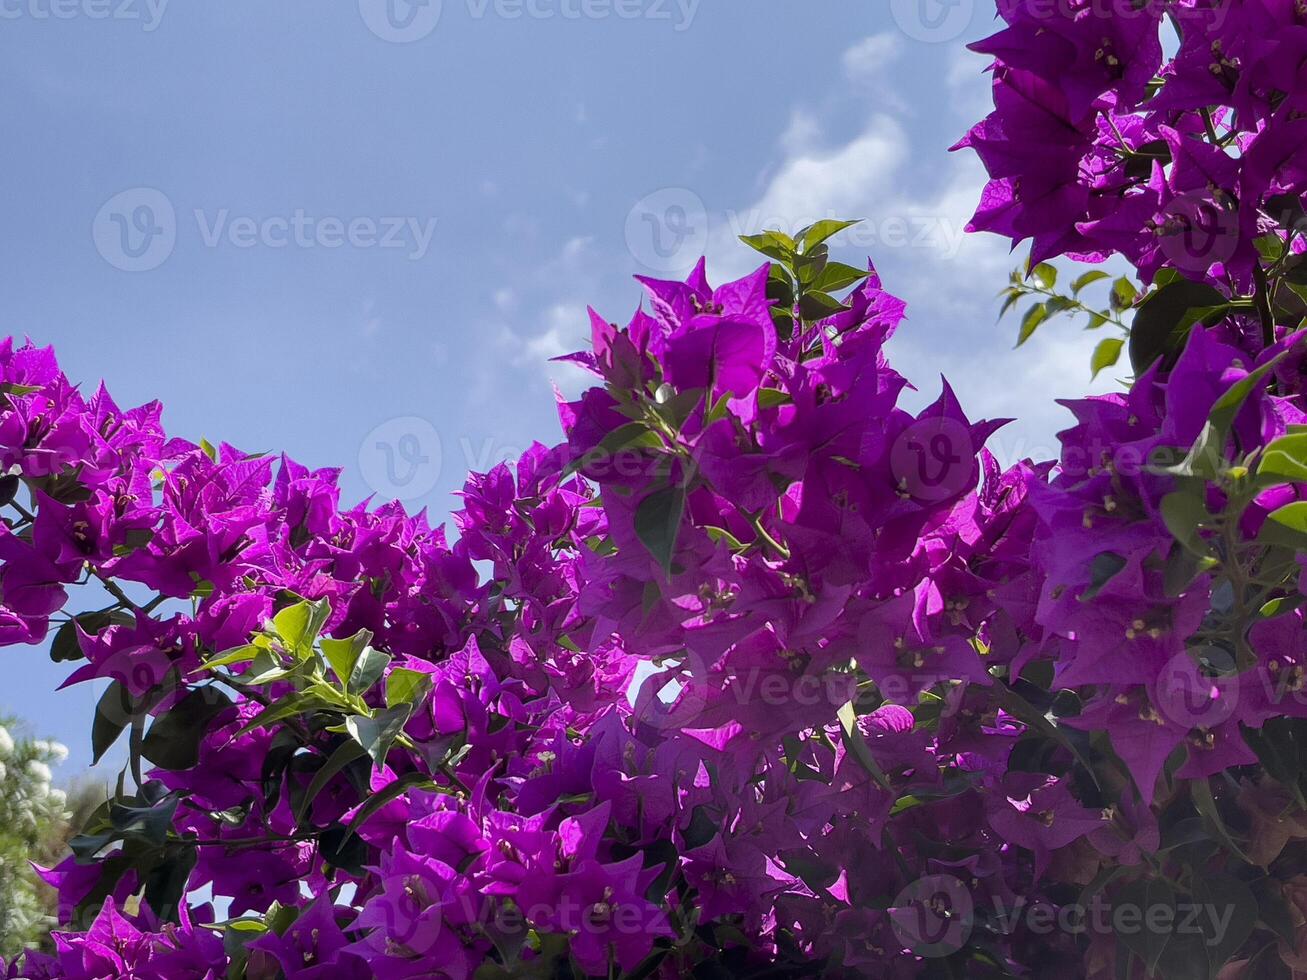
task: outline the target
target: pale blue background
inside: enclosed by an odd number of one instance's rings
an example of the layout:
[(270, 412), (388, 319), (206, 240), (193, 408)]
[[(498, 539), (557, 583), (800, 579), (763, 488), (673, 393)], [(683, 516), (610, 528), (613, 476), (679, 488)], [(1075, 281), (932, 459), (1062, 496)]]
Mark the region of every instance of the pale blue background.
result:
[[(897, 365), (933, 399), (946, 372), (976, 416), (1025, 415), (997, 447), (1005, 458), (1046, 454), (1065, 416), (1049, 399), (1084, 391), (1091, 340), (1065, 325), (1013, 353), (1014, 323), (996, 324), (993, 297), (1015, 260), (998, 240), (957, 241), (981, 186), (975, 161), (944, 151), (986, 107), (985, 63), (962, 46), (990, 29), (991, 4), (909, 0), (810, 3), (799, 0), (588, 0), (534, 0), (530, 6), (447, 0), (432, 28), (433, 7), (395, 9), (420, 37), (391, 26), (382, 0), (173, 0), (161, 9), (126, 0), (0, 0), (0, 125), (4, 132), (4, 234), (0, 236), (0, 330), (55, 345), (68, 374), (89, 384), (103, 377), (124, 406), (160, 397), (172, 433), (288, 453), (311, 465), (343, 465), (346, 497), (395, 494), (445, 514), (464, 473), (557, 435), (550, 379), (575, 392), (578, 378), (547, 360), (585, 343), (587, 301), (615, 320), (629, 315), (640, 295), (629, 275), (688, 264), (705, 245), (718, 272), (744, 273), (753, 262), (731, 239), (769, 219), (794, 227), (819, 216), (869, 217), (870, 232), (844, 259), (873, 254), (892, 289), (911, 301), (912, 320), (894, 344)], [(316, 218), (436, 221), (429, 248), (311, 247), (206, 243), (204, 229), (221, 219), (290, 217), (298, 211)], [(37, 650), (11, 648), (0, 703), (71, 746), (65, 777), (86, 765), (92, 689), (50, 694), (65, 672)], [(176, 217), (153, 242), (164, 258), (152, 271), (130, 272), (115, 235), (139, 203), (162, 196)]]

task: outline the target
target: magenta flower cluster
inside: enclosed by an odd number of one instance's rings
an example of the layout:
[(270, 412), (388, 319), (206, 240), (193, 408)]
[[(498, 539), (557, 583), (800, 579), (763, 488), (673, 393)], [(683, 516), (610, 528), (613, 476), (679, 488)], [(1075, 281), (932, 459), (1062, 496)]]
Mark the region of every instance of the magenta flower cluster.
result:
[[(154, 978), (855, 977), (1259, 978), (1307, 969), (1307, 637), (1301, 576), (1307, 549), (1307, 439), (1296, 226), (1272, 211), (1302, 191), (1298, 73), (1307, 12), (1291, 0), (1136, 2), (1001, 2), (1006, 29), (978, 47), (995, 56), (996, 112), (968, 137), (994, 176), (975, 226), (1034, 241), (1035, 257), (1124, 255), (1150, 283), (1134, 323), (1161, 333), (1127, 393), (1072, 401), (1059, 460), (1002, 466), (984, 445), (1004, 423), (970, 419), (949, 387), (917, 414), (898, 404), (907, 386), (883, 350), (906, 312), (875, 275), (829, 258), (836, 222), (747, 240), (772, 261), (740, 281), (712, 288), (701, 263), (685, 282), (644, 281), (648, 299), (624, 327), (592, 314), (592, 347), (571, 357), (598, 381), (559, 409), (565, 441), (467, 480), (453, 538), (393, 505), (341, 508), (336, 473), (165, 436), (158, 404), (124, 412), (102, 388), (87, 398), (39, 347), (0, 347), (0, 637), (78, 663), (69, 681), (109, 684), (91, 729), (97, 754), (124, 739), (129, 760), (114, 795), (43, 878), (58, 891), (63, 921), (51, 952), (30, 952), (9, 966), (10, 977)], [(1177, 56), (1164, 59), (1163, 26), (1179, 31)], [(1215, 253), (1190, 247), (1216, 220)]]
[[(1307, 187), (1301, 147), (1307, 135), (1301, 71), (1307, 52), (1307, 9), (1296, 0), (997, 0), (1006, 28), (972, 48), (994, 57), (994, 111), (957, 145), (975, 150), (992, 177), (971, 227), (1031, 242), (1034, 263), (1065, 254), (1097, 262), (1114, 253), (1126, 256), (1147, 282), (1164, 266), (1251, 289), (1258, 252), (1253, 242), (1278, 221), (1301, 221), (1297, 198)], [(1169, 61), (1164, 54), (1169, 40), (1179, 48)]]

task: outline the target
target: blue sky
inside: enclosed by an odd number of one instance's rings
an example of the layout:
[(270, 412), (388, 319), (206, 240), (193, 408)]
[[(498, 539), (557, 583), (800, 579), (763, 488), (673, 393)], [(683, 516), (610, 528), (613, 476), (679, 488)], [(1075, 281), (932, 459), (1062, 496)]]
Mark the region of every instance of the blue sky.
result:
[[(68, 374), (89, 384), (104, 377), (121, 405), (161, 398), (170, 432), (258, 451), (282, 450), (310, 465), (342, 465), (349, 501), (373, 492), (446, 513), (463, 475), (557, 436), (551, 383), (575, 391), (580, 379), (547, 359), (585, 344), (587, 302), (615, 320), (630, 315), (641, 295), (630, 275), (682, 272), (705, 249), (715, 277), (746, 273), (754, 262), (734, 236), (833, 216), (868, 218), (841, 258), (874, 257), (891, 289), (910, 301), (910, 321), (892, 345), (897, 367), (922, 388), (914, 403), (933, 401), (944, 372), (974, 416), (1021, 415), (997, 448), (1005, 458), (1047, 454), (1067, 417), (1050, 399), (1085, 392), (1093, 337), (1061, 325), (1014, 352), (1015, 323), (996, 324), (995, 295), (1015, 261), (1000, 240), (962, 237), (982, 180), (974, 160), (945, 151), (986, 108), (985, 62), (962, 47), (991, 28), (988, 0), (891, 0), (806, 3), (795, 0), (394, 0), (222, 0), (0, 0), (0, 115), (6, 135), (6, 234), (0, 237), (0, 330), (54, 345)], [(35, 650), (12, 649), (0, 712), (17, 712), (73, 749), (65, 775), (87, 764), (92, 689), (50, 693), (66, 672)]]

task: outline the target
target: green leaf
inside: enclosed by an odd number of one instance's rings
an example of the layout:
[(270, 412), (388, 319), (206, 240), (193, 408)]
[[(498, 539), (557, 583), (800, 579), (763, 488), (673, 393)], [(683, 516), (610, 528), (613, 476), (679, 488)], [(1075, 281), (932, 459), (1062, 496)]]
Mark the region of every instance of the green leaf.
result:
[[(1158, 914), (1153, 910), (1174, 909), (1176, 905), (1175, 891), (1165, 881), (1158, 879), (1132, 881), (1126, 884), (1115, 897), (1113, 905), (1117, 907), (1129, 907), (1140, 910), (1141, 915)], [(1118, 936), (1119, 941), (1129, 948), (1144, 962), (1146, 975), (1156, 975), (1158, 963), (1162, 958), (1172, 937), (1170, 932), (1150, 926), (1136, 929), (1122, 929)], [(1177, 918), (1173, 915), (1168, 917), (1173, 923)], [(1193, 980), (1206, 980), (1206, 978), (1193, 978)]]
[(367, 753), (361, 744), (354, 740), (344, 740), (336, 749), (320, 769), (318, 769), (296, 808), (295, 817), (297, 825), (303, 825), (313, 801), (336, 775), (356, 760), (364, 758)]
[(205, 662), (206, 669), (215, 669), (241, 663), (247, 663), (253, 661), (256, 657), (265, 652), (264, 648), (251, 644), (230, 649)]
[(427, 777), (420, 773), (414, 772), (399, 778), (371, 796), (359, 807), (347, 829), (351, 835), (379, 810), (411, 789), (420, 787), (428, 791), (449, 792), (446, 788), (434, 783)]
[(303, 692), (295, 691), (282, 696), (262, 711), (241, 728), (236, 734), (241, 735), (262, 727), (270, 728), (278, 722), (321, 706), (321, 699)]
[(1252, 391), (1273, 368), (1294, 349), (1290, 348), (1282, 351), (1235, 383), (1216, 402), (1209, 414), (1209, 421), (1223, 436), (1228, 433), (1244, 403)]
[(883, 789), (892, 791), (890, 781), (872, 753), (857, 725), (857, 715), (853, 702), (848, 702), (840, 708), (837, 715), (841, 728), (844, 743), (863, 767)]
[(356, 664), (363, 651), (369, 647), (374, 634), (365, 629), (348, 638), (341, 639), (325, 638), (320, 639), (319, 648), (343, 688), (348, 684)]
[(1218, 477), (1224, 465), (1223, 446), (1223, 435), (1210, 421), (1205, 423), (1198, 437), (1183, 459), (1176, 463), (1164, 463), (1163, 452), (1173, 460), (1172, 450), (1158, 450), (1148, 468), (1159, 474), (1181, 477), (1195, 477), (1211, 481)]
[(1102, 280), (1110, 278), (1110, 274), (1100, 269), (1095, 269), (1086, 272), (1080, 276), (1071, 285), (1072, 293), (1077, 295), (1084, 289), (1093, 284)]
[(820, 320), (848, 310), (848, 306), (826, 293), (819, 291), (811, 291), (803, 294), (800, 300), (799, 306), (800, 314), (805, 321), (813, 321)]
[(740, 241), (769, 258), (788, 264), (792, 263), (796, 252), (796, 246), (793, 240), (779, 232), (768, 231), (761, 234), (748, 236), (740, 236)]
[(433, 682), (431, 674), (406, 668), (397, 668), (389, 673), (386, 678), (386, 704), (389, 709), (399, 705), (411, 705), (421, 699)]
[(833, 293), (862, 282), (870, 275), (870, 271), (838, 262), (830, 262), (812, 284), (814, 288), (824, 292)]
[(198, 764), (201, 742), (208, 729), (217, 718), (233, 707), (233, 702), (225, 693), (212, 686), (193, 689), (165, 714), (154, 721), (142, 743), (141, 754), (150, 762), (164, 769), (179, 771), (190, 769)]
[(330, 601), (324, 598), (317, 601), (303, 601), (280, 611), (273, 617), (273, 626), (288, 650), (292, 652), (299, 661), (311, 656), (314, 642), (330, 615)]
[(1090, 761), (1077, 744), (1046, 714), (1037, 709), (1010, 686), (1001, 680), (996, 679), (990, 690), (996, 704), (1008, 713), (1060, 745), (1074, 756), (1097, 786), (1098, 777)]
[(244, 970), (238, 966), (243, 963), (248, 955), (246, 947), (265, 936), (269, 931), (266, 925), (261, 921), (253, 919), (235, 919), (224, 924), (223, 931), (224, 954), (233, 962), (233, 966), (237, 968), (235, 976), (244, 977)]
[(1262, 876), (1251, 883), (1251, 889), (1257, 899), (1260, 920), (1279, 937), (1290, 943), (1295, 942), (1295, 927), (1292, 916), (1278, 880), (1269, 876)]
[(1132, 321), (1129, 347), (1131, 363), (1137, 376), (1158, 360), (1163, 359), (1168, 363), (1183, 347), (1194, 324), (1200, 321), (1210, 324), (1223, 316), (1229, 304), (1226, 297), (1210, 285), (1181, 279), (1154, 291), (1139, 306)]
[(1257, 469), (1257, 476), (1269, 482), (1307, 482), (1307, 434), (1301, 433), (1281, 437), (1267, 446), (1263, 453)]
[(171, 828), (174, 815), (181, 798), (178, 794), (170, 793), (155, 802), (137, 801), (135, 806), (113, 801), (110, 805), (109, 816), (112, 828), (124, 837), (138, 837), (157, 847), (163, 845)]
[(1206, 555), (1207, 551), (1200, 535), (1201, 527), (1210, 522), (1212, 518), (1206, 507), (1204, 499), (1199, 494), (1176, 491), (1165, 496), (1161, 501), (1160, 510), (1164, 522), (1174, 538), (1188, 550), (1197, 554)]
[(714, 526), (705, 526), (703, 529), (715, 543), (725, 543), (731, 550), (738, 551), (743, 550), (744, 544), (726, 529)]
[(338, 824), (323, 831), (318, 837), (319, 853), (324, 861), (329, 865), (357, 876), (361, 876), (366, 872), (364, 867), (369, 855), (369, 848), (366, 842), (346, 828)]
[(758, 408), (770, 408), (788, 404), (792, 401), (790, 394), (780, 389), (770, 388), (759, 388), (758, 393)]
[(1231, 836), (1217, 808), (1208, 779), (1195, 779), (1190, 782), (1191, 797), (1197, 810), (1216, 837), (1228, 850), (1247, 864), (1252, 864), (1252, 862)]
[(85, 659), (76, 633), (79, 625), (84, 633), (93, 636), (112, 625), (134, 625), (135, 619), (131, 614), (121, 610), (113, 610), (106, 612), (89, 612), (80, 614), (59, 628), (51, 645), (50, 658), (53, 662), (72, 662)]
[(369, 756), (377, 769), (384, 767), (386, 758), (393, 744), (411, 715), (412, 705), (402, 704), (377, 713), (372, 717), (358, 715), (352, 716), (345, 721), (346, 730)]
[(1056, 267), (1046, 262), (1037, 264), (1029, 273), (1039, 284), (1043, 288), (1047, 290), (1053, 289), (1056, 284), (1058, 277), (1058, 271)]
[(1307, 534), (1307, 501), (1296, 501), (1277, 509), (1269, 515), (1269, 519), (1294, 531)]
[(1202, 942), (1207, 951), (1210, 974), (1214, 976), (1238, 951), (1253, 932), (1259, 915), (1257, 898), (1247, 884), (1229, 874), (1208, 872), (1194, 877), (1193, 902), (1203, 910), (1196, 923), (1203, 931)]
[(684, 511), (686, 494), (683, 487), (676, 485), (657, 490), (645, 497), (637, 507), (634, 521), (636, 534), (648, 552), (666, 573), (670, 575), (675, 546)]
[(1117, 279), (1113, 284), (1110, 296), (1110, 304), (1113, 312), (1121, 312), (1131, 307), (1138, 295), (1138, 288), (1127, 278), (1123, 277)]
[(1116, 364), (1120, 358), (1120, 354), (1125, 342), (1123, 338), (1107, 338), (1100, 342), (1096, 347), (1091, 358), (1092, 378), (1096, 378), (1101, 371)]
[(23, 396), (36, 393), (43, 390), (42, 386), (27, 385), (14, 382), (5, 382), (0, 384), (0, 394), (18, 396)]
[(859, 220), (853, 220), (843, 221), (831, 219), (826, 219), (815, 223), (802, 231), (799, 236), (802, 250), (806, 253), (840, 232), (859, 223)]
[(1023, 345), (1048, 318), (1049, 314), (1048, 308), (1041, 303), (1033, 306), (1027, 311), (1023, 318), (1016, 347)]
[(693, 808), (691, 815), (691, 821), (682, 834), (682, 839), (686, 849), (692, 849), (703, 846), (715, 838), (720, 833), (720, 821), (713, 819), (706, 806), (700, 805)]
[(1127, 564), (1127, 560), (1119, 554), (1112, 552), (1104, 552), (1099, 554), (1092, 560), (1090, 570), (1091, 580), (1089, 585), (1080, 596), (1081, 601), (1089, 601), (1098, 595), (1108, 582), (1123, 570)]
[(129, 692), (118, 680), (112, 680), (97, 704), (93, 720), (91, 737), (93, 756), (93, 765), (97, 763), (112, 746), (130, 722), (137, 709)]
[(381, 679), (392, 658), (388, 655), (368, 645), (361, 652), (355, 662), (346, 685), (347, 692), (353, 694), (363, 694)]
[(241, 675), (241, 679), (244, 683), (252, 685), (263, 685), (288, 679), (298, 673), (302, 673), (307, 661), (293, 661), (288, 663), (281, 654), (270, 649), (259, 649), (253, 659), (250, 669)]

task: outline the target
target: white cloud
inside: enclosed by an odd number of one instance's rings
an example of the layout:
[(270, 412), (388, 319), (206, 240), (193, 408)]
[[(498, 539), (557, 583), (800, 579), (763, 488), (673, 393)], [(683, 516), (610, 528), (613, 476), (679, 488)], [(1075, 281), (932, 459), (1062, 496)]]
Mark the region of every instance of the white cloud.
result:
[[(763, 175), (755, 193), (743, 196), (736, 207), (710, 213), (708, 251), (711, 279), (721, 281), (751, 272), (762, 259), (740, 245), (737, 236), (777, 228), (790, 233), (823, 218), (863, 218), (865, 222), (832, 242), (846, 262), (872, 256), (889, 289), (909, 301), (909, 318), (890, 345), (894, 366), (923, 390), (905, 395), (905, 407), (916, 410), (937, 398), (941, 373), (947, 376), (971, 418), (1014, 417), (1019, 420), (995, 437), (990, 446), (1006, 463), (1028, 456), (1044, 458), (1056, 453), (1056, 432), (1070, 423), (1070, 415), (1052, 400), (1117, 389), (1116, 375), (1107, 370), (1091, 386), (1089, 362), (1093, 346), (1108, 334), (1081, 332), (1077, 320), (1053, 321), (1018, 351), (1013, 349), (1017, 320), (997, 321), (997, 294), (1020, 259), (1001, 237), (964, 233), (987, 176), (974, 155), (913, 146), (893, 72), (905, 52), (898, 36), (875, 34), (852, 45), (841, 60), (845, 79), (861, 100), (881, 107), (858, 131), (841, 140), (831, 140), (817, 111), (797, 104), (777, 143), (777, 160)], [(588, 236), (567, 240), (553, 258), (515, 286), (511, 303), (498, 296), (495, 304), (508, 322), (494, 340), (491, 357), (543, 382), (549, 378), (571, 396), (590, 383), (589, 376), (574, 367), (550, 363), (550, 357), (586, 347), (589, 329), (581, 297), (597, 301), (623, 295), (605, 273), (613, 264)], [(989, 110), (989, 87), (983, 58), (962, 50), (952, 58), (943, 82), (951, 125), (961, 131)], [(521, 311), (543, 309), (544, 317), (523, 323)]]
[(878, 87), (889, 79), (890, 71), (899, 60), (903, 52), (903, 42), (898, 34), (888, 32), (867, 37), (846, 51), (841, 59), (845, 76), (852, 82)]
[(812, 144), (821, 134), (811, 127), (805, 150), (793, 141), (796, 126), (793, 122), (787, 134), (792, 148), (757, 200), (741, 209), (723, 212), (710, 237), (709, 254), (714, 274), (722, 278), (743, 275), (758, 265), (753, 255), (740, 247), (737, 237), (776, 228), (792, 234), (808, 224), (827, 218), (857, 216), (873, 213), (877, 196), (889, 193), (907, 156), (907, 138), (900, 123), (888, 115), (876, 114), (864, 132), (845, 145), (826, 150), (812, 150)]
[(946, 78), (951, 97), (950, 102), (952, 111), (970, 124), (984, 117), (993, 111), (990, 77), (985, 70), (989, 62), (986, 58), (961, 47), (952, 56)]
[[(1107, 332), (1083, 332), (1073, 319), (1051, 321), (1025, 346), (1013, 350), (1018, 325), (1013, 317), (997, 323), (997, 294), (1020, 259), (1000, 236), (964, 232), (987, 178), (975, 155), (963, 152), (946, 157), (914, 148), (903, 124), (903, 113), (891, 99), (847, 143), (826, 146), (820, 122), (807, 112), (795, 112), (780, 140), (781, 159), (753, 202), (719, 215), (710, 238), (710, 267), (716, 280), (741, 275), (756, 267), (755, 256), (740, 247), (736, 236), (776, 228), (792, 233), (812, 221), (828, 217), (865, 219), (863, 224), (834, 240), (854, 263), (869, 253), (881, 272), (888, 289), (908, 300), (908, 319), (890, 344), (893, 366), (922, 389), (905, 397), (905, 406), (919, 410), (938, 396), (940, 374), (947, 376), (971, 418), (1013, 417), (1018, 420), (994, 438), (990, 447), (1006, 463), (1028, 456), (1046, 458), (1056, 454), (1056, 433), (1072, 420), (1053, 400), (1120, 389), (1111, 369), (1090, 384), (1090, 354)], [(960, 129), (982, 117), (990, 107), (984, 59), (963, 50), (954, 57), (945, 81)], [(859, 42), (844, 54), (845, 75), (865, 88), (888, 82), (888, 73), (901, 53), (898, 38), (880, 34)]]

